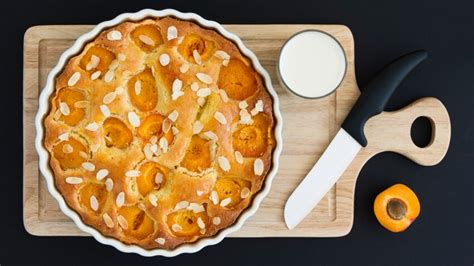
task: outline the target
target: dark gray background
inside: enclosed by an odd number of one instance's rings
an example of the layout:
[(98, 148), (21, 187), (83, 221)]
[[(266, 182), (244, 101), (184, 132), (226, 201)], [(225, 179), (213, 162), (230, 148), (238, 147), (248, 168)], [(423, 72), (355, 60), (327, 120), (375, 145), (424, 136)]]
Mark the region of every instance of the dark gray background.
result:
[[(0, 53), (1, 97), (0, 114), (2, 121), (0, 141), (2, 149), (0, 188), (0, 264), (21, 263), (39, 264), (120, 263), (134, 264), (145, 263), (156, 265), (174, 264), (239, 265), (261, 264), (280, 265), (350, 264), (413, 264), (474, 265), (473, 246), (473, 174), (471, 169), (474, 163), (473, 143), (474, 91), (472, 80), (474, 73), (474, 36), (473, 1), (415, 1), (409, 0), (387, 1), (257, 1), (123, 1), (19, 1), (2, 2)], [(227, 239), (217, 246), (208, 247), (196, 254), (180, 256), (172, 259), (160, 258), (143, 258), (137, 255), (123, 254), (113, 248), (101, 245), (91, 238), (67, 237), (33, 237), (25, 231), (22, 221), (22, 72), (23, 34), (28, 27), (41, 24), (93, 24), (110, 19), (123, 12), (135, 11), (147, 7), (160, 9), (169, 7), (198, 13), (204, 17), (224, 23), (339, 23), (349, 26), (355, 38), (356, 71), (358, 83), (362, 87), (374, 73), (387, 62), (404, 53), (421, 48), (429, 50), (429, 58), (405, 80), (388, 105), (388, 110), (398, 109), (423, 96), (434, 96), (442, 100), (449, 110), (452, 123), (452, 137), (450, 149), (444, 161), (434, 167), (421, 167), (399, 155), (388, 153), (372, 158), (362, 171), (357, 182), (354, 225), (350, 234), (344, 238), (321, 239)], [(379, 225), (372, 212), (373, 200), (380, 191), (397, 182), (405, 183), (415, 191), (420, 199), (422, 208), (420, 217), (406, 232), (398, 234), (390, 233)], [(426, 142), (429, 132), (425, 123), (416, 124), (415, 139)]]

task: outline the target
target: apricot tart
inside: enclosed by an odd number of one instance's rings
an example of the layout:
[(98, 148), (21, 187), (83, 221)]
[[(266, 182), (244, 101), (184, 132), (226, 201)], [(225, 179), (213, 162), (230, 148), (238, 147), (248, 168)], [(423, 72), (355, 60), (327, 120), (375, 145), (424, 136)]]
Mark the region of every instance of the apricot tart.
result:
[(64, 68), (56, 77), (48, 115), (44, 119), (45, 134), (43, 143), (50, 156), (49, 164), (54, 174), (55, 185), (69, 207), (78, 213), (84, 223), (98, 230), (105, 236), (115, 238), (124, 243), (137, 245), (147, 249), (172, 249), (184, 243), (194, 242), (201, 238), (209, 237), (232, 225), (258, 192), (271, 166), (272, 152), (275, 146), (272, 100), (265, 87), (262, 78), (234, 43), (213, 30), (203, 28), (195, 23), (167, 17), (133, 22), (125, 22), (101, 32), (95, 39), (86, 44), (81, 52), (68, 60)]

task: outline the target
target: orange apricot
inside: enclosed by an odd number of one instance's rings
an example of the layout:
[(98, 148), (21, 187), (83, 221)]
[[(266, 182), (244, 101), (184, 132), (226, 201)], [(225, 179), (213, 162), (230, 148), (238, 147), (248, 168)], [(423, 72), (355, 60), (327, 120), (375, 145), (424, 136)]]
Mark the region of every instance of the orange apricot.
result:
[(166, 178), (168, 174), (168, 170), (165, 168), (154, 162), (146, 162), (139, 167), (140, 174), (137, 178), (137, 184), (139, 192), (144, 196), (153, 190), (159, 190), (163, 186), (166, 181)]
[(257, 89), (257, 82), (255, 77), (255, 73), (251, 67), (246, 65), (243, 61), (236, 59), (230, 59), (230, 60), (227, 66), (222, 66), (220, 70), (218, 81), (218, 87), (225, 90), (229, 98), (237, 100), (243, 100), (249, 97), (255, 93)]
[(120, 149), (127, 148), (133, 140), (133, 136), (130, 130), (123, 121), (118, 118), (113, 117), (109, 117), (103, 122), (104, 136), (107, 147), (116, 147)]
[(178, 47), (178, 51), (187, 61), (196, 63), (194, 56), (194, 50), (196, 50), (201, 60), (204, 61), (208, 60), (213, 54), (215, 45), (212, 41), (206, 40), (202, 38), (196, 34), (187, 34), (184, 38), (180, 45)]
[(61, 104), (66, 104), (69, 111), (68, 115), (61, 113), (59, 120), (65, 123), (70, 126), (74, 126), (78, 124), (85, 116), (85, 108), (80, 108), (76, 107), (76, 102), (80, 102), (85, 100), (85, 96), (84, 93), (76, 89), (70, 88), (61, 88), (58, 92), (55, 102), (59, 109)]
[(381, 192), (376, 198), (374, 204), (374, 212), (377, 219), (381, 225), (390, 231), (395, 232), (401, 232), (407, 229), (419, 215), (420, 211), (420, 203), (415, 193), (408, 187), (402, 184), (396, 184)]
[(210, 167), (211, 165), (211, 148), (212, 142), (204, 139), (196, 135), (191, 138), (191, 141), (187, 149), (183, 160), (181, 163), (181, 165), (191, 171), (196, 172), (200, 172)]
[(163, 43), (163, 38), (160, 29), (154, 25), (149, 24), (145, 25), (141, 25), (135, 28), (131, 33), (131, 37), (135, 44), (142, 50), (146, 52), (150, 52), (156, 48)]
[(133, 105), (141, 111), (145, 112), (150, 111), (155, 108), (158, 100), (158, 94), (156, 86), (156, 82), (154, 77), (150, 68), (146, 68), (145, 70), (130, 79), (127, 84), (130, 99)]
[(208, 227), (209, 219), (206, 212), (202, 212), (196, 213), (190, 210), (180, 210), (172, 213), (167, 216), (167, 224), (171, 230), (174, 235), (181, 237), (190, 237), (198, 235), (202, 229)]
[(91, 73), (97, 71), (101, 71), (101, 75), (104, 75), (108, 70), (109, 66), (116, 57), (114, 53), (106, 48), (99, 46), (91, 46), (82, 57), (80, 61), (79, 65), (82, 69)]
[(122, 216), (126, 220), (125, 224), (121, 222), (121, 227), (126, 235), (130, 236), (138, 240), (144, 239), (150, 235), (154, 232), (154, 221), (142, 210), (136, 206), (124, 206), (118, 210), (118, 214)]
[(264, 113), (260, 113), (253, 117), (253, 123), (250, 125), (239, 125), (235, 132), (232, 135), (232, 141), (234, 149), (238, 151), (245, 157), (258, 157), (262, 155), (266, 150), (270, 134), (270, 120)]
[(106, 202), (108, 193), (104, 184), (96, 183), (86, 183), (79, 191), (79, 200), (82, 206), (89, 211), (94, 212), (100, 213), (102, 210)]
[(69, 139), (65, 141), (60, 142), (53, 147), (53, 155), (58, 161), (62, 169), (72, 169), (80, 167), (82, 163), (86, 161), (86, 158), (84, 158), (83, 154), (88, 154), (88, 150), (85, 145), (84, 145), (78, 140), (70, 136)]
[(162, 137), (164, 136), (168, 141), (168, 143), (172, 143), (174, 137), (171, 130), (169, 129), (167, 133), (163, 132), (163, 123), (166, 118), (159, 114), (152, 114), (148, 116), (147, 116), (141, 123), (138, 129), (138, 135), (145, 140), (149, 140), (151, 137), (156, 136), (158, 140)]

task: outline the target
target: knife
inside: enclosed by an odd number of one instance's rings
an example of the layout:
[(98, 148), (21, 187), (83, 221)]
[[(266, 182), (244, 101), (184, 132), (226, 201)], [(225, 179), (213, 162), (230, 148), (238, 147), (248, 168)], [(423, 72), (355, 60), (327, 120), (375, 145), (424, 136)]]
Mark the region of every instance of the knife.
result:
[(364, 132), (364, 127), (366, 122), (369, 118), (382, 112), (391, 96), (397, 87), (412, 70), (420, 63), (427, 58), (427, 51), (419, 50), (400, 57), (384, 67), (368, 84), (362, 92), (334, 138), (324, 152), (317, 162), (291, 195), (285, 205), (284, 214), (285, 223), (290, 230), (297, 226), (311, 211), (330, 189), (344, 172), (361, 149), (367, 146), (367, 141)]

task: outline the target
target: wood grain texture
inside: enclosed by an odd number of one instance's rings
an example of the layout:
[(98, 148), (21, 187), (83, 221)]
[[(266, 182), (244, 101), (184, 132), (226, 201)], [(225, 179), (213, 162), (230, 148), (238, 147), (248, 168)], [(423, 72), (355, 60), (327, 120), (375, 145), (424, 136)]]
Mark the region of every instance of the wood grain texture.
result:
[[(290, 194), (314, 164), (327, 146), (360, 93), (356, 81), (354, 67), (354, 44), (351, 32), (347, 27), (340, 25), (225, 25), (225, 28), (241, 37), (246, 46), (254, 52), (271, 77), (273, 85), (279, 95), (284, 122), (283, 133), (283, 151), (280, 158), (280, 168), (273, 182), (271, 192), (263, 202), (256, 214), (247, 221), (241, 230), (231, 235), (233, 237), (333, 237), (346, 235), (352, 229), (353, 217), (354, 191), (357, 177), (363, 165), (374, 155), (383, 151), (392, 151), (400, 153), (422, 165), (434, 165), (443, 158), (448, 148), (450, 137), (450, 123), (448, 114), (441, 102), (432, 98), (424, 98), (398, 111), (392, 112), (385, 112), (369, 120), (365, 129), (369, 143), (368, 147), (362, 150), (337, 183), (304, 221), (291, 231), (287, 230), (283, 218), (283, 207)], [(39, 172), (37, 155), (34, 146), (35, 129), (34, 119), (38, 106), (38, 95), (44, 85), (48, 73), (56, 64), (61, 53), (71, 45), (78, 36), (90, 30), (93, 26), (86, 25), (60, 26), (38, 26), (30, 28), (25, 34), (24, 43), (23, 132), (24, 145), (23, 180), (23, 203), (25, 228), (31, 234), (40, 236), (67, 235), (81, 236), (86, 235), (76, 227), (73, 222), (60, 211), (56, 201), (48, 193), (45, 181)], [(314, 100), (301, 99), (283, 90), (276, 77), (276, 61), (279, 50), (284, 41), (293, 34), (304, 29), (317, 29), (327, 32), (335, 37), (344, 48), (348, 65), (347, 72), (341, 85), (335, 93), (322, 99)], [(425, 116), (429, 118), (434, 128), (432, 141), (426, 148), (419, 148), (414, 145), (410, 136), (411, 123), (419, 116)]]

